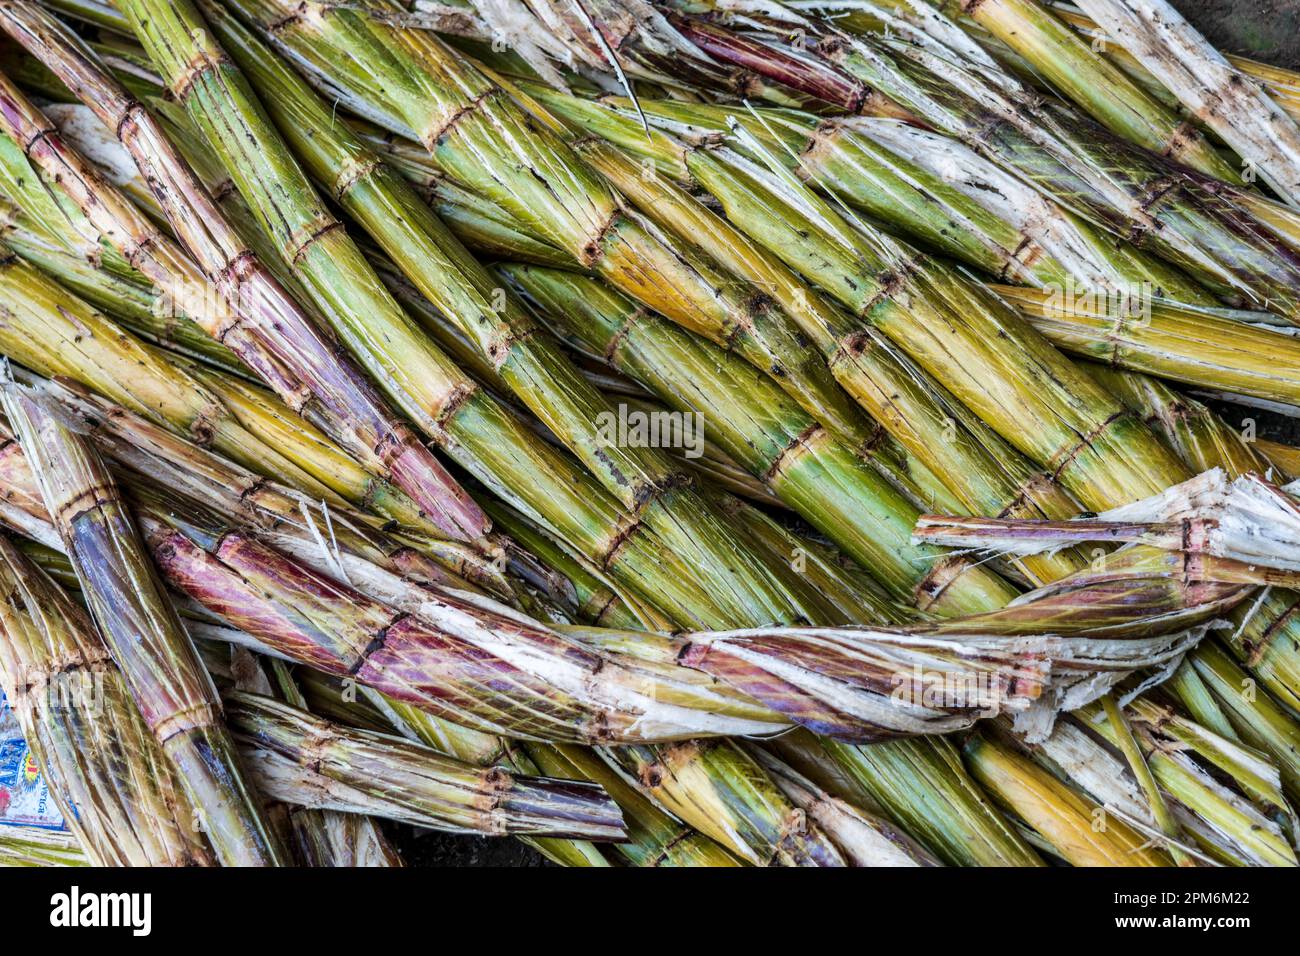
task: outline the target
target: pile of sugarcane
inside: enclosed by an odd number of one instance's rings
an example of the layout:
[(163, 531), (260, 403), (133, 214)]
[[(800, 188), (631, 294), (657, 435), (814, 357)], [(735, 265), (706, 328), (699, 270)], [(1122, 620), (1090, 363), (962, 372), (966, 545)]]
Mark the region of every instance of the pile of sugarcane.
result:
[(1080, 0), (1080, 8), (1006, 0), (0, 0), (0, 864), (402, 866), (397, 836), (413, 828), (518, 838), (562, 866), (1297, 865), (1300, 830), (1300, 482), (1300, 449), (1257, 435), (1256, 419), (1300, 414), (1300, 74), (1218, 53), (1163, 0)]

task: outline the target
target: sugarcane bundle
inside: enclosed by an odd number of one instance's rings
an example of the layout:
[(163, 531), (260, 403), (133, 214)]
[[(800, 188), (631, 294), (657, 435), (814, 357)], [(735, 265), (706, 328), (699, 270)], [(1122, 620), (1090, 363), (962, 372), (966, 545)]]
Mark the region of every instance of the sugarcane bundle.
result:
[[(1258, 441), (1180, 390), (1288, 407), (1300, 217), (1286, 205), (1287, 147), (1276, 112), (1201, 126), (1179, 106), (1168, 62), (1202, 78), (1226, 74), (1185, 29), (1118, 56), (1070, 31), (1088, 22), (1020, 0), (931, 8), (921, 0), (792, 3), (527, 0), (506, 5), (254, 0), (55, 0), (77, 33), (31, 2), (5, 0), (0, 25), (30, 52), (6, 62), (0, 172), (2, 350), (27, 401), (105, 459), (149, 556), (220, 687), (272, 830), (304, 860), (394, 861), (369, 816), (517, 834), (563, 865), (1295, 865), (1298, 707), (1294, 448)], [(80, 566), (41, 490), (55, 467), (23, 442), (0, 446), (0, 520), (24, 536), (21, 552), (73, 587)], [(288, 387), (328, 359), (330, 374), (371, 388), (387, 426), (434, 441), (456, 463), (448, 473), (415, 441), (418, 478), (379, 465), (334, 403), (323, 413)], [(237, 260), (292, 321), (292, 334), (243, 315), (220, 269)], [(609, 422), (699, 420), (708, 435), (670, 450), (621, 432), (602, 442)], [(306, 329), (318, 344), (269, 379), (267, 356)], [(21, 835), (0, 859), (51, 861), (59, 848)], [(177, 311), (166, 302), (191, 279), (226, 290)], [(233, 315), (249, 341), (204, 341)]]

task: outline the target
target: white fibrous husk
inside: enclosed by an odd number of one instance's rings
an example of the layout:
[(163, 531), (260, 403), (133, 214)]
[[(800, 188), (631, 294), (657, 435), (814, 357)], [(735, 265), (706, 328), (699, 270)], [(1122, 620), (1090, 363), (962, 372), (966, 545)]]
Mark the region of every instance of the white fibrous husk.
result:
[(1190, 113), (1213, 130), (1290, 205), (1300, 205), (1300, 127), (1267, 94), (1262, 87), (1241, 73), (1165, 0), (1077, 0), (1080, 7), (1180, 100)]
[[(1300, 482), (1281, 488), (1254, 472), (1229, 481), (1222, 468), (1214, 468), (1153, 496), (1079, 520), (1078, 533), (1072, 532), (1069, 522), (995, 521), (985, 523), (927, 517), (918, 522), (916, 538), (932, 543), (1021, 556), (1048, 553), (1087, 541), (1138, 541), (1171, 550), (1182, 550), (1233, 560), (1246, 565), (1300, 572)], [(1108, 537), (1110, 529), (1118, 529), (1122, 536)]]

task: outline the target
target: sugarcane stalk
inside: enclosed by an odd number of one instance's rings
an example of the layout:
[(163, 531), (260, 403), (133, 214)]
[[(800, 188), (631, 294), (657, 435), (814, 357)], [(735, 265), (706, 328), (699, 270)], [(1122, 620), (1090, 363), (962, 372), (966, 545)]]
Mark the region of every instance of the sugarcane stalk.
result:
[(457, 762), (402, 739), (335, 724), (264, 696), (234, 692), (226, 696), (229, 723), (251, 764), (256, 764), (263, 791), (275, 799), (300, 800), (303, 786), (319, 787), (318, 808), (355, 811), (358, 806), (368, 806), (373, 814), (408, 823), (456, 832), (477, 832), (492, 835), (519, 834), (619, 841), (625, 835), (619, 810), (600, 788), (593, 784), (512, 775), (501, 769), (483, 770)]
[(740, 865), (738, 859), (713, 840), (669, 815), (645, 797), (609, 764), (592, 751), (561, 744), (553, 747), (529, 746), (528, 753), (548, 773), (574, 774), (599, 783), (621, 808), (628, 826), (629, 841), (613, 848), (631, 865), (641, 867), (676, 867), (683, 866), (732, 867)]
[(961, 581), (973, 572), (948, 565), (938, 554), (917, 552), (906, 545), (916, 516), (913, 507), (858, 460), (856, 455), (824, 430), (753, 368), (706, 342), (636, 307), (634, 303), (593, 280), (567, 273), (524, 266), (506, 266), (501, 273), (527, 294), (578, 347), (605, 359), (685, 414), (694, 414), (723, 446), (810, 522), (878, 578), (898, 598), (923, 608), (959, 613), (999, 606), (1015, 595), (1010, 590), (997, 591), (994, 579), (964, 581), (975, 598), (963, 603)]
[[(628, 528), (613, 504), (572, 463), (519, 433), (523, 431), (501, 411), (493, 407), (479, 408), (471, 394), (459, 418), (467, 420), (464, 434), (471, 439), (483, 432), (485, 439), (473, 449), (477, 458), (498, 471), (528, 475), (531, 500), (544, 506), (546, 517), (555, 519), (571, 541), (602, 564), (607, 560), (622, 574), (626, 573), (636, 587), (642, 588), (645, 577), (664, 576), (658, 587), (648, 590), (688, 622), (698, 613), (716, 614), (721, 621), (721, 612), (685, 610), (712, 606), (684, 569), (671, 570), (676, 562), (634, 527)], [(538, 476), (552, 476), (551, 484), (533, 495)], [(489, 472), (481, 474), (494, 487), (500, 487)]]
[(1199, 401), (1178, 393), (1164, 382), (1145, 375), (1088, 365), (1087, 369), (1092, 376), (1149, 425), (1157, 434), (1162, 436), (1191, 471), (1199, 473), (1218, 467), (1234, 478), (1251, 472), (1262, 474), (1267, 473), (1270, 463), (1259, 443), (1247, 441), (1241, 428), (1233, 428)]
[[(637, 203), (644, 215), (702, 248), (728, 270), (757, 287), (757, 294), (771, 296), (790, 315), (811, 306), (807, 290), (779, 275), (782, 264), (763, 262), (764, 253), (691, 197), (658, 178), (644, 175), (644, 170), (601, 143), (589, 139), (573, 143), (575, 150)], [(888, 437), (823, 381), (809, 380), (816, 387), (802, 391), (792, 388), (788, 373), (777, 380), (815, 418), (851, 446), (908, 497), (939, 507), (955, 505), (956, 499), (923, 463), (906, 449), (891, 447)], [(483, 236), (465, 230), (463, 216), (445, 203), (435, 203), (435, 208), (444, 215), (453, 231), (477, 251), (506, 261), (528, 262), (545, 266), (572, 267), (568, 261), (538, 256), (516, 242), (508, 245), (484, 241)], [(409, 175), (429, 175), (427, 155), (422, 158), (409, 157), (396, 163)], [(397, 140), (372, 138), (391, 159), (401, 147)], [(719, 331), (705, 336), (729, 346), (730, 340)], [(766, 373), (771, 369), (754, 363)]]
[[(129, 688), (87, 614), (6, 538), (0, 538), (0, 584), (5, 594), (0, 606), (0, 684), (23, 734), (32, 747), (61, 816), (90, 863), (100, 866), (153, 865), (213, 865), (214, 858), (203, 833), (191, 818), (193, 808), (177, 772), (140, 713)], [(6, 839), (0, 858), (13, 854), (48, 860), (45, 841), (30, 835), (16, 846)]]
[(1247, 316), (1162, 300), (1117, 305), (1103, 295), (1063, 297), (1058, 290), (1040, 290), (997, 285), (996, 293), (1014, 306), (1055, 346), (1082, 358), (1191, 385), (1300, 405), (1300, 378), (1293, 372), (1300, 360), (1300, 340), (1286, 333), (1248, 322)]
[[(61, 140), (48, 122), (5, 77), (0, 77), (0, 93), (6, 104), (3, 128), (23, 149), (28, 159), (78, 203), (88, 221), (177, 303), (185, 304), (211, 335), (229, 346), (291, 406), (328, 432), (373, 473), (402, 487), (443, 531), (473, 541), (485, 531), (483, 516), (440, 464), (415, 439), (409, 429), (388, 412), (377, 395), (333, 343), (327, 341), (231, 231), (209, 199), (136, 102), (110, 87), (81, 92), (104, 110), (101, 117), (133, 147), (149, 142), (134, 158), (148, 171), (174, 226), (208, 271), (204, 272)], [(59, 25), (26, 4), (0, 8), (0, 24), (37, 44), (36, 35), (18, 26), (15, 16), (34, 13), (36, 31), (55, 30), (60, 43), (77, 44)], [(87, 82), (108, 77), (88, 73)]]
[[(666, 188), (659, 178), (641, 175), (627, 158), (588, 138), (580, 148), (651, 216), (673, 211), (659, 220), (660, 224), (701, 243), (724, 263), (785, 304), (793, 314), (805, 316), (805, 329), (825, 352), (840, 383), (898, 439), (926, 471), (945, 479), (947, 495), (931, 495), (937, 509), (986, 513), (1025, 509), (1032, 513), (1067, 513), (1070, 500), (1018, 459), (1018, 455), (918, 369), (878, 337), (875, 348), (861, 348), (847, 357), (827, 331), (828, 326), (843, 325), (845, 321), (820, 295), (773, 256), (694, 201)], [(563, 102), (570, 109), (566, 116), (583, 116), (601, 133), (619, 130), (619, 142), (639, 142), (603, 108), (584, 109), (571, 98), (548, 97), (547, 103)], [(1032, 580), (1046, 581), (1077, 568), (1065, 554), (1025, 570)], [(958, 495), (957, 507), (942, 501)], [(678, 155), (670, 146), (665, 155)]]
[(1191, 122), (1143, 89), (1076, 34), (1047, 7), (1032, 0), (993, 0), (989, 2), (965, 2), (960, 5), (961, 12), (1029, 63), (1046, 80), (1050, 88), (1075, 103), (1116, 134), (1151, 151), (1226, 182), (1241, 184), (1241, 173), (1222, 157)]
[[(0, 240), (23, 259), (96, 308), (111, 315), (126, 328), (145, 340), (173, 352), (191, 357), (234, 375), (247, 376), (251, 374), (231, 351), (204, 333), (192, 320), (180, 315), (167, 315), (161, 298), (152, 285), (141, 276), (116, 274), (106, 263), (93, 264), (84, 257), (42, 238), (26, 215), (16, 206), (8, 207), (7, 202), (0, 202)], [(0, 150), (11, 145), (7, 139), (0, 143)]]
[(160, 582), (117, 487), (95, 448), (61, 422), (47, 400), (10, 383), (2, 395), (6, 414), (19, 433), (46, 507), (80, 579), (87, 603), (151, 731), (173, 765), (217, 856), (225, 864), (276, 865), (282, 858), (241, 771), (231, 740), (222, 722), (220, 701)]
[[(619, 594), (615, 584), (568, 552), (527, 517), (502, 504), (489, 502), (486, 507), (494, 522), (549, 567), (565, 577), (573, 589), (573, 605), (578, 618), (593, 625), (629, 630), (643, 626), (639, 606), (630, 603)], [(666, 619), (659, 619), (659, 626), (668, 626)]]
[[(899, 226), (923, 248), (955, 257), (1003, 280), (1040, 286), (1109, 285), (1117, 263), (1124, 277), (1150, 281), (1159, 293), (1190, 302), (1212, 301), (1197, 285), (1167, 264), (1128, 246), (1116, 247), (1114, 240), (953, 139), (896, 119), (871, 117), (823, 117), (786, 110), (736, 109), (708, 104), (644, 101), (642, 112), (654, 127), (698, 147), (721, 142), (757, 160), (775, 160), (809, 184), (881, 222)], [(688, 152), (638, 130), (626, 103), (606, 96), (598, 105), (579, 98), (522, 84), (535, 99), (567, 120), (614, 142), (667, 176), (688, 180), (692, 177)], [(616, 181), (629, 196), (646, 190), (624, 176)], [(731, 131), (738, 124), (761, 148), (754, 150)], [(609, 148), (582, 142), (580, 150), (598, 155)], [(644, 180), (651, 180), (642, 168), (636, 172)]]
[[(1230, 64), (1264, 88), (1271, 98), (1294, 118), (1300, 120), (1300, 76), (1291, 70), (1232, 53), (1222, 53)], [(1174, 102), (1176, 98), (1126, 48), (1114, 43), (1097, 43), (1100, 52), (1149, 90), (1152, 94)], [(1088, 15), (1072, 4), (1052, 3), (1053, 13), (1092, 42), (1107, 35)]]
[[(1277, 770), (1258, 754), (1214, 737), (1150, 701), (1139, 697), (1131, 706), (1136, 742), (1161, 789), (1182, 808), (1182, 816), (1200, 821), (1195, 831), (1206, 827), (1227, 837), (1248, 861), (1270, 865), (1297, 865), (1294, 851), (1288, 844), (1282, 827), (1293, 830), (1295, 819), (1279, 789)], [(1081, 710), (1076, 719), (1113, 745), (1120, 745), (1114, 729), (1099, 709), (1092, 705)], [(1238, 788), (1240, 796), (1205, 772), (1211, 766)], [(1213, 852), (1223, 850), (1202, 832), (1196, 835)], [(1170, 841), (1170, 849), (1187, 847)]]
[(108, 456), (138, 477), (159, 484), (251, 526), (298, 553), (329, 556), (330, 567), (346, 566), (350, 554), (417, 582), (437, 583), (471, 590), (479, 589), (503, 599), (511, 596), (509, 583), (497, 567), (483, 563), (476, 552), (451, 544), (385, 531), (382, 519), (316, 499), (265, 478), (123, 410), (97, 396), (74, 388), (69, 382), (52, 387), (18, 371), (17, 378), (47, 389), (79, 422)]
[(1037, 854), (991, 804), (987, 796), (965, 770), (953, 745), (947, 738), (928, 738), (873, 746), (847, 746), (831, 741), (824, 744), (833, 760), (895, 820), (950, 866), (1043, 866)]
[(1146, 838), (1104, 807), (1064, 784), (1002, 743), (985, 734), (976, 734), (969, 739), (964, 748), (965, 759), (974, 777), (985, 786), (998, 802), (1025, 822), (1063, 859), (1075, 866), (1169, 866), (1171, 861), (1162, 851), (1148, 848)]
[(907, 835), (887, 821), (853, 804), (819, 789), (817, 785), (768, 751), (749, 745), (745, 749), (767, 771), (796, 806), (824, 830), (852, 866), (940, 866), (937, 859)]
[(340, 498), (280, 453), (275, 444), (263, 441), (243, 425), (216, 394), (114, 325), (111, 321), (10, 253), (0, 253), (0, 294), (6, 298), (6, 321), (0, 333), (0, 352), (47, 377), (64, 376), (101, 391), (114, 402), (178, 431), (261, 473), (281, 476), (311, 496), (342, 504)]
[(1138, 542), (1194, 557), (1204, 555), (1211, 560), (1198, 573), (1212, 574), (1217, 570), (1231, 574), (1235, 567), (1243, 573), (1260, 570), (1258, 583), (1295, 585), (1300, 565), (1294, 555), (1300, 535), (1300, 501), (1254, 472), (1229, 480), (1222, 468), (1213, 468), (1158, 495), (1090, 517), (1080, 517), (1068, 522), (1033, 522), (924, 516), (916, 526), (918, 539), (955, 546), (962, 542), (980, 548), (1034, 551), (1085, 540), (1120, 544)]
[(1258, 176), (1279, 196), (1292, 206), (1300, 205), (1300, 127), (1258, 86), (1248, 81), (1169, 4), (1158, 0), (1080, 0), (1080, 7), (1117, 42), (1126, 48), (1176, 96), (1192, 116), (1213, 130), (1240, 156), (1251, 177)]
[(91, 865), (74, 836), (68, 832), (41, 828), (8, 826), (0, 829), (0, 866), (9, 867), (79, 867)]
[(1280, 770), (1282, 786), (1293, 801), (1300, 792), (1300, 731), (1296, 727), (1295, 711), (1284, 706), (1264, 689), (1219, 646), (1208, 642), (1189, 656), (1189, 662), (1222, 708), (1232, 726), (1245, 743), (1271, 756)]
[[(286, 806), (292, 846), (297, 857), (304, 865), (318, 867), (399, 867), (405, 865), (374, 818), (366, 815)], [(274, 659), (265, 662), (264, 668), (249, 651), (233, 646), (229, 651), (233, 673), (240, 662), (246, 663), (253, 674), (253, 680), (241, 679), (240, 675), (231, 673), (237, 690), (258, 693), (275, 691), (287, 705), (299, 711), (310, 711), (306, 699), (286, 662)]]
[(833, 867), (850, 865), (848, 860), (824, 830), (786, 797), (769, 775), (731, 739), (689, 741), (655, 749), (640, 746), (602, 749), (602, 754), (642, 793), (750, 865)]
[[(1174, 819), (1192, 839), (1175, 844), (1164, 837), (1164, 842), (1195, 864), (1260, 865), (1295, 865), (1295, 857), (1275, 820), (1264, 814), (1270, 807), (1251, 805), (1241, 773), (1277, 774), (1259, 757), (1220, 739), (1216, 741), (1178, 715), (1138, 697), (1126, 715), (1138, 732), (1138, 743)], [(1102, 805), (1099, 824), (1114, 815), (1156, 840), (1161, 840), (1158, 824), (1140, 787), (1127, 771), (1123, 760), (1112, 752), (1118, 741), (1099, 708), (1090, 708), (1086, 715), (1061, 722), (1049, 738), (1035, 745), (1016, 744), (1028, 757), (1063, 782), (1082, 791)], [(1183, 726), (1190, 744), (1167, 734), (1146, 719), (1157, 713)], [(1206, 772), (1206, 766), (1222, 766), (1226, 776), (1215, 779)], [(1219, 781), (1225, 778), (1237, 784), (1239, 791)]]
[[(359, 167), (370, 170), (352, 179), (346, 190), (333, 190), (342, 205), (360, 220), (411, 280), (491, 360), (512, 391), (616, 494), (624, 493), (616, 476), (643, 473), (662, 486), (674, 480), (661, 457), (601, 441), (592, 431), (592, 423), (616, 416), (616, 410), (586, 383), (545, 334), (540, 333), (516, 299), (502, 289), (499, 281), (483, 270), (397, 175), (383, 166), (338, 124), (329, 124), (325, 105), (257, 40), (220, 9), (205, 7), (210, 23), (258, 87), (274, 93), (267, 98), (284, 131), (320, 182), (336, 183), (339, 168)], [(402, 211), (398, 216), (388, 211), (395, 207)]]
[[(1284, 795), (1281, 773), (1264, 751), (1250, 748), (1236, 739), (1234, 731), (1226, 738), (1186, 717), (1162, 702), (1143, 696), (1132, 701), (1128, 707), (1143, 731), (1144, 741), (1152, 751), (1159, 749), (1159, 744), (1171, 740), (1183, 745), (1208, 765), (1216, 768), (1229, 778), (1240, 792), (1281, 826), (1294, 832), (1297, 817)], [(1194, 666), (1189, 664), (1189, 670), (1195, 671)]]
[(1179, 867), (1193, 865), (1194, 861), (1178, 844), (1181, 835), (1181, 831), (1162, 795), (1133, 733), (1112, 693), (1102, 697), (1102, 703), (1111, 731), (1111, 737), (1116, 742), (1146, 798), (1151, 815), (1168, 841), (1165, 847)]

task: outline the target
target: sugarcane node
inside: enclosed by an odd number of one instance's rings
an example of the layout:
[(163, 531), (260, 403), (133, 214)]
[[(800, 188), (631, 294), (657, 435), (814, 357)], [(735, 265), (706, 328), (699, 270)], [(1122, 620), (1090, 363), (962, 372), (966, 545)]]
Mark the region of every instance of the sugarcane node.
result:
[(345, 165), (336, 179), (332, 192), (335, 201), (342, 201), (356, 184), (384, 167), (383, 162), (377, 157), (369, 157), (361, 162), (350, 162)]
[(626, 221), (626, 217), (620, 208), (616, 207), (611, 211), (607, 220), (596, 232), (595, 236), (582, 245), (579, 255), (579, 261), (584, 267), (592, 268), (605, 256), (605, 246), (607, 238), (622, 222)]
[(1288, 605), (1285, 612), (1272, 621), (1260, 634), (1257, 639), (1251, 640), (1245, 636), (1244, 630), (1233, 641), (1239, 643), (1245, 653), (1244, 660), (1247, 666), (1255, 666), (1260, 662), (1272, 641), (1285, 629), (1292, 619), (1300, 617), (1300, 598)]
[(468, 103), (459, 107), (440, 125), (421, 134), (421, 141), (430, 151), (434, 151), (445, 143), (450, 136), (454, 127), (462, 119), (478, 110), (489, 99), (505, 99), (505, 93), (497, 87), (491, 87), (478, 94)]
[(296, 264), (301, 261), (309, 252), (314, 244), (335, 232), (344, 232), (344, 225), (337, 220), (323, 214), (321, 218), (326, 221), (317, 225), (312, 225), (305, 239), (292, 245), (292, 252), (289, 259)]
[(835, 440), (819, 423), (814, 421), (793, 437), (773, 460), (763, 476), (763, 481), (776, 481), (793, 462), (797, 462), (799, 456), (808, 452), (815, 443), (827, 443)]
[[(1091, 450), (1092, 444), (1105, 430), (1118, 421), (1129, 418), (1130, 414), (1125, 409), (1119, 409), (1114, 412), (1070, 448), (1052, 455), (1048, 460), (1048, 465), (1051, 469), (1051, 477), (1053, 481), (1058, 481), (1067, 469), (1086, 450)], [(1059, 460), (1059, 464), (1052, 464)]]
[(168, 82), (168, 90), (177, 102), (184, 103), (188, 98), (194, 84), (208, 72), (216, 73), (223, 68), (229, 68), (233, 65), (223, 51), (215, 52), (209, 49), (200, 49), (177, 73), (175, 81)]

